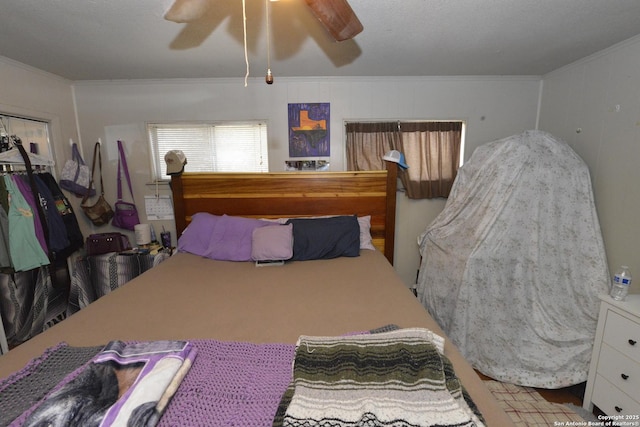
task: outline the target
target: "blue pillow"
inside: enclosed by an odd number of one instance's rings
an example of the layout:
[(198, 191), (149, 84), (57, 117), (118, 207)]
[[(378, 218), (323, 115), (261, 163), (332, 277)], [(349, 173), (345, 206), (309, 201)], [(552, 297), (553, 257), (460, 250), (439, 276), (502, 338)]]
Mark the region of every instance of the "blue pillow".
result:
[(287, 220), (287, 224), (293, 224), (293, 255), (292, 260), (298, 260), (329, 259), (343, 256), (348, 257), (357, 257), (360, 253), (360, 230), (357, 216), (339, 216), (324, 218), (296, 218)]

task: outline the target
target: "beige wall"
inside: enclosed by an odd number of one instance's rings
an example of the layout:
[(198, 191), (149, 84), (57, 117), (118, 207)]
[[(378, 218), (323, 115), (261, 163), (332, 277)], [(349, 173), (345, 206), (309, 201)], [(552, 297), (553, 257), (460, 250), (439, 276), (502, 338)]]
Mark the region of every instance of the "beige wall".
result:
[[(116, 139), (125, 141), (139, 209), (143, 209), (143, 196), (154, 194), (155, 188), (150, 183), (149, 149), (144, 124), (157, 121), (262, 119), (268, 121), (270, 171), (281, 171), (288, 156), (287, 133), (287, 104), (298, 102), (329, 102), (331, 106), (331, 170), (344, 170), (344, 120), (408, 119), (461, 119), (467, 122), (467, 157), (479, 144), (520, 132), (535, 126), (539, 89), (539, 78), (531, 77), (444, 77), (440, 78), (339, 78), (313, 79), (279, 78), (275, 84), (268, 86), (260, 79), (251, 80), (246, 88), (241, 79), (90, 82), (75, 83), (80, 129), (87, 154), (98, 137), (104, 142), (103, 159), (108, 200), (115, 200)], [(444, 200), (424, 201), (408, 200), (403, 194), (399, 194), (395, 267), (407, 285), (414, 284), (419, 261), (416, 238), (444, 206)], [(157, 230), (162, 226), (173, 230), (173, 223), (151, 222)], [(165, 185), (160, 193), (169, 194)]]
[[(151, 185), (151, 170), (145, 124), (154, 121), (263, 119), (268, 121), (270, 170), (282, 171), (284, 159), (288, 159), (287, 132), (287, 104), (297, 102), (329, 102), (331, 106), (331, 162), (333, 170), (342, 170), (344, 166), (344, 120), (417, 119), (465, 120), (467, 125), (466, 159), (479, 144), (535, 127), (540, 79), (535, 77), (466, 77), (346, 78), (308, 79), (281, 78), (272, 86), (265, 85), (261, 79), (251, 79), (245, 88), (242, 79), (84, 82), (71, 82), (0, 56), (0, 112), (47, 120), (51, 122), (57, 174), (70, 154), (69, 138), (78, 142), (74, 99), (77, 106), (81, 143), (85, 160), (91, 161), (93, 144), (99, 137), (102, 141), (105, 190), (108, 200), (115, 201), (116, 195), (115, 173), (117, 162), (115, 142), (119, 138), (125, 142), (141, 220), (145, 223), (144, 196), (155, 194), (155, 186)], [(401, 192), (398, 198), (396, 254), (396, 269), (408, 286), (414, 283), (419, 261), (416, 238), (444, 207), (444, 200), (409, 200)], [(108, 227), (93, 228), (78, 207), (79, 199), (72, 198), (83, 233), (110, 231)], [(163, 227), (175, 232), (173, 222), (153, 221), (157, 232)], [(170, 194), (167, 185), (160, 187), (160, 194)]]
[(0, 109), (0, 113), (20, 116), (42, 120), (50, 122), (57, 169), (59, 172), (65, 160), (71, 153), (69, 139), (77, 140), (76, 123), (74, 111), (73, 93), (70, 81), (61, 78), (0, 56)]
[(627, 41), (544, 76), (539, 128), (566, 140), (585, 161), (590, 169), (598, 214), (603, 234), (611, 274), (622, 264), (628, 265), (636, 278), (632, 283), (631, 292), (640, 293), (640, 227), (639, 223), (640, 197), (640, 38), (636, 37)]

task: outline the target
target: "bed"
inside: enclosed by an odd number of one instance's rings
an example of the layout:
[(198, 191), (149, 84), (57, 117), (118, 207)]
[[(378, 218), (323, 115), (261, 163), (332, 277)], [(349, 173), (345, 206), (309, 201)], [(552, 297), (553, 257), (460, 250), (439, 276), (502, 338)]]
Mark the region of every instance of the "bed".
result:
[[(365, 172), (303, 172), (256, 174), (225, 174), (187, 173), (172, 176), (172, 185), (177, 234), (187, 231), (197, 213), (258, 219), (340, 216), (369, 216), (370, 236), (375, 250), (361, 250), (359, 256), (287, 262), (281, 266), (257, 268), (254, 263), (215, 260), (189, 253), (180, 252), (46, 331), (0, 357), (0, 378), (15, 378), (17, 372), (65, 343), (72, 347), (94, 348), (115, 340), (126, 342), (184, 340), (204, 347), (215, 344), (217, 351), (224, 347), (227, 363), (241, 344), (241, 353), (264, 354), (254, 358), (254, 368), (273, 362), (302, 342), (301, 335), (312, 341), (319, 337), (330, 337), (341, 342), (359, 339), (363, 336), (370, 340), (399, 331), (429, 331), (444, 336), (442, 331), (396, 274), (392, 266), (394, 249), (396, 178), (395, 165), (389, 165), (387, 171)], [(450, 342), (444, 339), (444, 352), (469, 399), (477, 408), (488, 426), (509, 426), (511, 421), (474, 371)], [(159, 425), (224, 425), (220, 420), (202, 418), (178, 402), (185, 383), (177, 389)], [(229, 419), (250, 411), (240, 405), (252, 398), (233, 383), (223, 396), (228, 400), (238, 393), (243, 394)], [(255, 389), (263, 372), (259, 367), (248, 377), (238, 372), (236, 380), (246, 382), (244, 387)], [(199, 375), (194, 370), (200, 358), (210, 357), (201, 349), (185, 379)], [(174, 424), (169, 421), (178, 411), (182, 419)], [(280, 390), (271, 399), (282, 404)], [(292, 364), (291, 359), (284, 364), (289, 372)], [(244, 425), (236, 420), (225, 425)], [(199, 385), (188, 392), (195, 393)]]

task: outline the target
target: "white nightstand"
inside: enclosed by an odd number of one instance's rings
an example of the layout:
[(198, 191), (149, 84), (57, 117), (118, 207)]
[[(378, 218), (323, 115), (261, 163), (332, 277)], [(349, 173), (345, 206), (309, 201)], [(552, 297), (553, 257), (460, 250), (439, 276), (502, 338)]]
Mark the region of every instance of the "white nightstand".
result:
[(601, 303), (592, 356), (583, 404), (584, 408), (591, 411), (595, 405), (606, 414), (611, 416), (617, 415), (640, 416), (640, 294), (629, 294), (625, 301), (616, 301), (608, 296), (600, 296)]

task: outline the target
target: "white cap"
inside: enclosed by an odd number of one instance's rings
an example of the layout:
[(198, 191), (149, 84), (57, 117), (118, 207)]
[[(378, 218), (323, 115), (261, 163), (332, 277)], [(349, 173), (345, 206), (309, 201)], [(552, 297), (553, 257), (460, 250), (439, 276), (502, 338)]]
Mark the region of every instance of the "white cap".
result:
[(405, 158), (403, 153), (401, 153), (397, 150), (392, 150), (388, 152), (383, 156), (383, 160), (390, 161), (398, 164), (401, 168), (406, 169), (408, 168), (408, 166), (405, 162)]
[(180, 150), (171, 150), (166, 153), (164, 158), (166, 165), (166, 172), (168, 175), (179, 174), (184, 170), (184, 166), (188, 163), (185, 154)]

